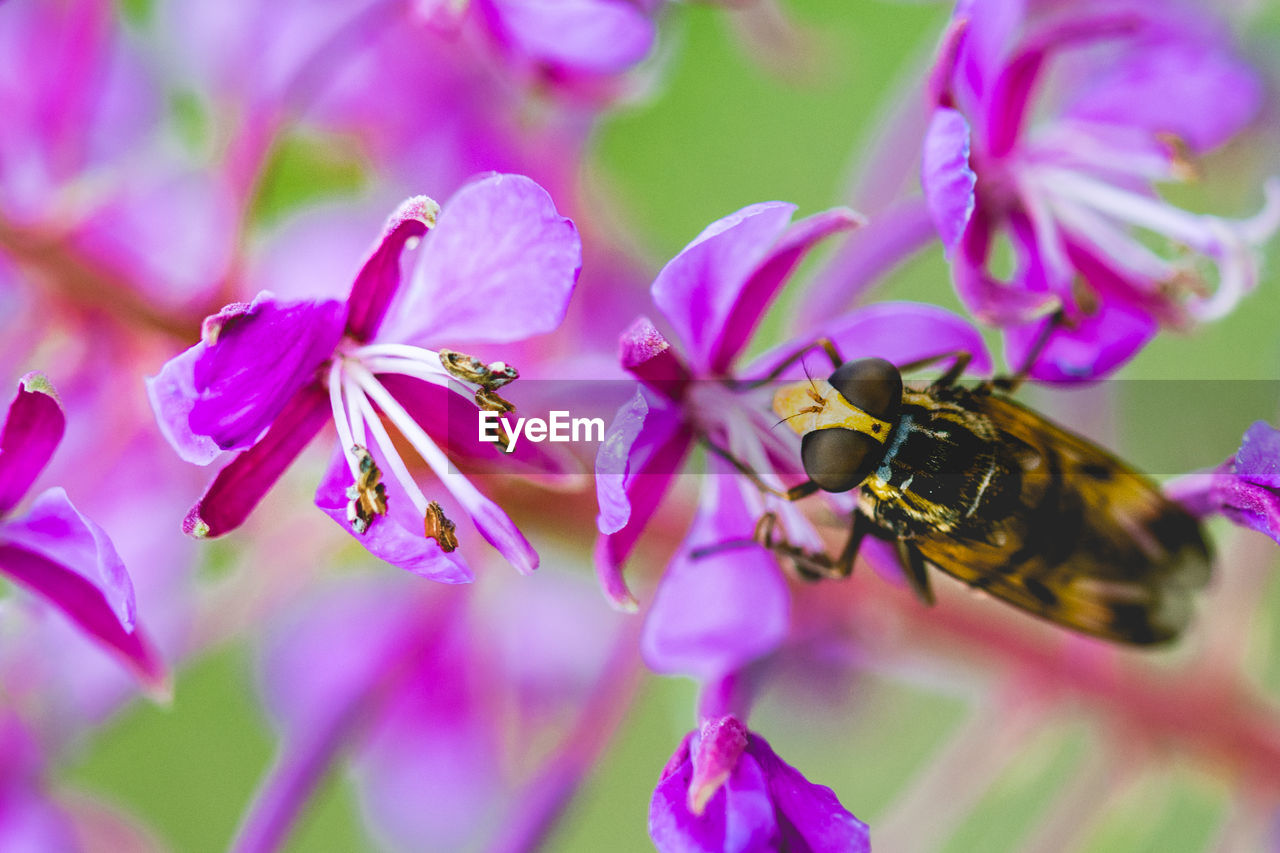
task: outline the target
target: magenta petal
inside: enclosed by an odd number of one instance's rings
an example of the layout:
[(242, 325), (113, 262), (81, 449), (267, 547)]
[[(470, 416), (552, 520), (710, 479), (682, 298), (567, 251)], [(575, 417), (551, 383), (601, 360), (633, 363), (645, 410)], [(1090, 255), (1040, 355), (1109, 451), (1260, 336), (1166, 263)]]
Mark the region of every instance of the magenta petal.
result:
[(716, 345), (748, 279), (786, 229), (797, 207), (778, 201), (770, 201), (745, 207), (709, 225), (662, 268), (652, 286), (653, 300), (675, 329), (695, 370), (708, 369), (716, 352)]
[(1255, 484), (1273, 490), (1280, 490), (1280, 432), (1265, 421), (1257, 421), (1250, 426), (1244, 434), (1241, 445), (1235, 456), (1232, 469), (1235, 474)]
[(694, 772), (689, 786), (688, 799), (690, 810), (695, 814), (702, 814), (707, 802), (731, 775), (748, 744), (748, 730), (736, 717), (726, 716), (704, 722), (700, 729), (697, 750), (692, 756)]
[[(882, 302), (861, 308), (814, 330), (813, 337), (829, 337), (845, 361), (869, 357), (883, 358), (899, 365), (925, 358), (959, 352), (969, 352), (972, 357), (967, 374), (988, 375), (992, 368), (992, 361), (979, 330), (963, 317), (929, 304), (905, 302)], [(806, 369), (814, 376), (830, 371), (830, 362), (821, 350), (814, 348), (808, 357), (783, 374), (782, 378), (804, 378)], [(798, 344), (793, 342), (776, 348), (754, 360), (748, 375), (763, 375), (771, 372), (778, 363), (796, 351)], [(943, 371), (950, 364), (944, 360), (935, 367)]]
[(0, 540), (38, 555), (79, 575), (97, 591), (97, 595), (109, 608), (122, 628), (132, 632), (136, 617), (133, 587), (126, 569), (105, 531), (80, 513), (69, 500), (64, 489), (55, 486), (38, 496), (26, 514), (8, 521), (0, 528)]
[[(663, 577), (645, 624), (641, 644), (644, 659), (655, 672), (687, 674), (704, 681), (716, 678), (774, 650), (789, 630), (790, 593), (777, 561), (766, 549), (750, 541), (757, 520), (744, 501), (740, 478), (720, 464), (708, 476), (699, 511), (683, 547)], [(695, 559), (690, 550), (730, 543), (740, 545)]]
[(315, 379), (316, 371), (331, 355), (342, 334), (346, 311), (343, 304), (334, 300), (284, 303), (263, 292), (248, 306), (236, 305), (205, 321), (199, 355), (192, 363), (192, 383), (197, 395), (188, 416), (191, 432), (210, 437), (222, 450), (243, 449), (253, 444), (280, 414), (299, 389)]
[(619, 357), (621, 365), (629, 372), (647, 385), (670, 399), (680, 399), (690, 378), (690, 373), (669, 342), (647, 317), (638, 317), (619, 339)]
[[(1029, 374), (1040, 381), (1065, 383), (1095, 380), (1109, 375), (1132, 358), (1158, 331), (1158, 324), (1149, 314), (1112, 302), (1104, 302), (1091, 314), (1075, 319), (1070, 326), (1054, 332)], [(1037, 323), (1007, 328), (1005, 332), (1005, 360), (1012, 370), (1021, 366), (1049, 320), (1045, 319)]]
[(205, 344), (197, 344), (165, 363), (158, 376), (146, 378), (148, 397), (160, 431), (168, 443), (184, 461), (199, 465), (208, 465), (222, 453), (222, 449), (209, 436), (195, 433), (190, 426), (191, 411), (199, 397), (194, 381), (194, 366), (204, 352)]
[(810, 851), (814, 853), (870, 853), (869, 827), (843, 807), (831, 789), (808, 781), (801, 773), (778, 757), (762, 737), (752, 734), (749, 738), (748, 755), (758, 762), (768, 782), (768, 790), (776, 811), (780, 815), (781, 841), (780, 849), (791, 851)]
[(153, 647), (135, 627), (135, 602), (132, 584), (124, 566), (105, 531), (77, 511), (60, 487), (41, 493), (25, 516), (0, 524), (0, 571), (37, 593), (68, 616), (86, 634), (124, 659), (149, 686), (160, 688), (165, 681), (164, 667)]
[(408, 242), (425, 234), (437, 221), (439, 206), (427, 196), (416, 196), (408, 199), (389, 217), (381, 237), (375, 244), (356, 277), (347, 304), (347, 333), (358, 341), (366, 341), (374, 336), (382, 322), (389, 304), (399, 289), (401, 281), (401, 257)]
[(656, 848), (663, 853), (759, 853), (787, 849), (776, 846), (779, 829), (773, 805), (770, 801), (766, 778), (756, 762), (747, 758), (736, 762), (728, 781), (716, 791), (701, 814), (695, 815), (688, 809), (689, 792), (694, 780), (695, 769), (693, 756), (680, 758), (686, 747), (669, 763), (654, 793), (649, 812), (649, 832)]
[(970, 142), (970, 127), (964, 116), (954, 109), (940, 108), (935, 110), (926, 133), (922, 157), (921, 180), (930, 214), (949, 258), (959, 243), (975, 207), (976, 176), (969, 164)]
[(717, 373), (727, 372), (733, 361), (747, 344), (753, 332), (792, 271), (808, 251), (827, 236), (855, 228), (863, 222), (860, 216), (848, 208), (834, 208), (806, 218), (792, 225), (784, 232), (743, 284), (725, 319), (711, 357), (711, 369)]
[(523, 176), (496, 174), (466, 185), (445, 203), (437, 225), (424, 239), (417, 266), (379, 339), (439, 346), (454, 342), (510, 342), (554, 330), (562, 321), (581, 266), (581, 243), (574, 223), (558, 213), (549, 194), (535, 182)]
[(37, 373), (29, 373), (20, 379), (18, 393), (10, 405), (0, 433), (0, 517), (6, 515), (22, 498), (45, 467), (62, 437), (65, 427), (65, 418), (52, 388), (44, 376)]
[(1257, 114), (1264, 95), (1257, 72), (1228, 54), (1220, 45), (1206, 43), (1200, 38), (1187, 37), (1136, 46), (1079, 91), (1074, 103), (1067, 111), (1068, 116), (1107, 124), (1142, 128), (1153, 134), (1174, 134), (1198, 153), (1217, 147), (1244, 127)]
[[(624, 457), (621, 445), (609, 451), (603, 461), (598, 457), (597, 491), (602, 513), (598, 523), (603, 526), (622, 525), (616, 532), (601, 535), (595, 550), (596, 569), (607, 597), (614, 606), (623, 611), (635, 611), (637, 604), (623, 578), (622, 567), (680, 470), (692, 444), (692, 434), (681, 426), (675, 411), (656, 409), (656, 399), (650, 397), (645, 400), (648, 409), (642, 429), (631, 443)], [(621, 444), (625, 444), (635, 416), (634, 408), (630, 415), (614, 423)], [(605, 446), (610, 443), (610, 436), (606, 434)]]
[[(846, 359), (878, 357), (900, 364), (954, 352), (968, 352), (972, 357), (967, 373), (986, 376), (992, 369), (992, 361), (979, 330), (963, 317), (929, 304), (904, 302), (888, 302), (875, 304), (851, 313), (846, 320), (832, 325), (825, 331)], [(947, 362), (941, 361), (938, 369), (945, 369)]]
[(711, 224), (666, 265), (654, 281), (651, 290), (654, 302), (674, 328), (696, 373), (709, 368), (716, 353), (716, 346), (748, 280), (786, 230), (796, 208), (792, 204), (768, 202), (748, 206)]
[(619, 409), (607, 430), (596, 457), (595, 466), (597, 494), (600, 509), (597, 524), (601, 533), (612, 534), (627, 526), (632, 513), (629, 494), (638, 476), (675, 475), (675, 470), (653, 470), (650, 463), (656, 461), (654, 453), (673, 439), (681, 427), (679, 410), (665, 407), (657, 400), (652, 400), (643, 390), (637, 389), (634, 397)]
[(1280, 495), (1261, 486), (1256, 485), (1241, 477), (1230, 475), (1216, 478), (1212, 493), (1220, 513), (1236, 524), (1265, 534), (1280, 544)]
[(938, 234), (925, 199), (917, 196), (880, 212), (865, 226), (850, 235), (823, 265), (806, 288), (805, 296), (796, 307), (801, 328), (814, 327), (839, 314), (851, 306), (865, 301), (866, 294), (897, 265), (906, 261), (916, 252), (932, 244)]
[(302, 450), (333, 415), (327, 393), (317, 385), (303, 388), (278, 415), (265, 435), (252, 447), (236, 455), (215, 477), (203, 496), (189, 512), (183, 522), (184, 533), (201, 538), (220, 536), (238, 527)]
[[(445, 583), (467, 583), (474, 580), (474, 575), (458, 552), (445, 553), (435, 540), (424, 536), (423, 524), (408, 496), (392, 477), (384, 476), (383, 482), (387, 490), (388, 515), (374, 519), (365, 533), (357, 533), (350, 524), (347, 515), (348, 499), (345, 492), (354, 480), (340, 449), (335, 455), (316, 492), (315, 501), (317, 506), (373, 555), (395, 566), (425, 578)], [(369, 448), (382, 471), (388, 471), (377, 448)]]
[(486, 0), (494, 15), (494, 25), (503, 41), (518, 54), (571, 71), (599, 74), (611, 74), (623, 71), (642, 60), (651, 48), (654, 38), (654, 24), (635, 4), (626, 0)]
[(1017, 229), (1011, 233), (1019, 256), (1019, 265), (1011, 282), (998, 281), (987, 269), (995, 227), (980, 204), (975, 210), (961, 241), (961, 250), (952, 261), (952, 274), (957, 294), (976, 318), (987, 324), (1001, 326), (1027, 323), (1046, 316), (1061, 306), (1061, 301), (1055, 293), (1050, 292), (1040, 247), (1029, 237)]

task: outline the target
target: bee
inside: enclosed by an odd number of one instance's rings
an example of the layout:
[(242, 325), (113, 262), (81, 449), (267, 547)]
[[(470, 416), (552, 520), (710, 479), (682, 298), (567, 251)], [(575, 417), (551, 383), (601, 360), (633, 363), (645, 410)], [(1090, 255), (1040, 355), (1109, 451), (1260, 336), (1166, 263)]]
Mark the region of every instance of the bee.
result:
[[(1173, 640), (1191, 620), (1193, 594), (1209, 580), (1211, 556), (1197, 519), (1161, 493), (1156, 484), (1110, 453), (1007, 397), (1027, 372), (969, 387), (957, 383), (969, 361), (967, 354), (957, 353), (900, 367), (877, 357), (844, 362), (829, 341), (822, 342), (835, 367), (828, 379), (789, 384), (776, 392), (772, 407), (801, 437), (801, 461), (809, 481), (782, 494), (792, 500), (820, 491), (836, 493), (859, 489), (847, 546), (837, 557), (797, 548), (779, 536), (774, 515), (765, 515), (757, 527), (755, 540), (792, 560), (800, 574), (811, 578), (848, 576), (860, 543), (867, 533), (895, 542), (908, 581), (923, 602), (934, 603), (926, 566), (931, 565), (975, 588), (1055, 624), (1118, 643), (1149, 645)], [(952, 356), (955, 363), (940, 378), (921, 388), (905, 387), (901, 373)]]

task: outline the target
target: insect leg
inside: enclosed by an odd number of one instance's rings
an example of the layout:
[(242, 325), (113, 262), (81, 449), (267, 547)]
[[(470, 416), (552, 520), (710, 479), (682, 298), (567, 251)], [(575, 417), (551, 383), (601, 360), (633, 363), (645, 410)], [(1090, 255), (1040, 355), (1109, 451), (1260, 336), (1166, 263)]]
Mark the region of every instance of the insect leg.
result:
[(811, 581), (826, 579), (844, 579), (850, 576), (861, 543), (870, 529), (870, 520), (855, 510), (852, 518), (848, 540), (838, 557), (833, 558), (825, 552), (808, 550), (791, 544), (783, 537), (776, 536), (777, 516), (771, 512), (761, 517), (756, 529), (756, 541), (773, 552), (791, 560), (799, 577)]
[(902, 565), (908, 583), (919, 600), (925, 604), (932, 606), (935, 601), (930, 585), (925, 562), (923, 556), (917, 548), (905, 539), (899, 539), (896, 544), (899, 559)]
[(829, 577), (847, 578), (852, 572), (855, 560), (861, 544), (863, 540), (871, 528), (871, 520), (860, 512), (855, 510), (852, 515), (849, 537), (839, 557), (832, 568), (832, 573)]
[(981, 390), (997, 390), (1007, 393), (1013, 393), (1024, 382), (1047, 346), (1053, 334), (1064, 325), (1066, 320), (1064, 312), (1060, 310), (1054, 313), (1033, 343), (1022, 363), (1012, 375), (995, 377), (979, 386)]
[(799, 553), (800, 549), (790, 546), (784, 538), (776, 539), (775, 536), (778, 520), (776, 513), (766, 512), (758, 520), (752, 536), (728, 540), (690, 550), (690, 557), (696, 561), (725, 551), (734, 550), (755, 546), (760, 546), (770, 550), (786, 553), (793, 552)]
[(814, 349), (822, 349), (832, 363), (833, 368), (837, 368), (843, 364), (844, 360), (831, 338), (821, 337), (799, 349), (787, 357), (765, 376), (751, 380), (743, 380), (730, 383), (735, 390), (748, 390), (762, 386), (774, 381), (786, 370), (797, 362)]
[(767, 483), (750, 467), (734, 456), (726, 449), (704, 437), (703, 441), (708, 449), (727, 461), (740, 473), (751, 481), (761, 492), (773, 495), (789, 501), (794, 501), (813, 494), (819, 490), (817, 484), (810, 480), (784, 491), (775, 488)]
[(932, 387), (937, 388), (948, 387), (954, 384), (963, 374), (972, 359), (972, 354), (965, 350), (957, 350), (923, 358), (898, 366), (899, 373), (907, 373), (927, 367), (944, 360), (953, 359), (952, 363), (945, 373), (932, 383)]

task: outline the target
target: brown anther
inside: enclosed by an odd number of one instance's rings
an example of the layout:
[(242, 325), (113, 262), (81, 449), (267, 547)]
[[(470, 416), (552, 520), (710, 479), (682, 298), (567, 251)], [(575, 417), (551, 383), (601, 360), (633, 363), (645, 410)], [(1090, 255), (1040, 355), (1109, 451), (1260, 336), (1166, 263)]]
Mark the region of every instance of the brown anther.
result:
[(442, 364), (451, 375), (463, 381), (480, 386), (483, 391), (489, 392), (506, 385), (518, 378), (519, 374), (516, 368), (501, 361), (496, 361), (486, 365), (476, 357), (448, 349), (440, 349), (439, 356)]
[(424, 533), (426, 537), (437, 541), (442, 551), (448, 553), (456, 550), (458, 544), (455, 532), (456, 524), (447, 518), (438, 502), (432, 501), (428, 504), (424, 520)]
[(387, 505), (385, 485), (381, 483), (381, 472), (367, 449), (355, 444), (349, 451), (357, 459), (358, 465), (356, 480), (345, 492), (348, 499), (347, 519), (355, 531), (361, 534), (366, 533), (375, 516), (387, 514)]

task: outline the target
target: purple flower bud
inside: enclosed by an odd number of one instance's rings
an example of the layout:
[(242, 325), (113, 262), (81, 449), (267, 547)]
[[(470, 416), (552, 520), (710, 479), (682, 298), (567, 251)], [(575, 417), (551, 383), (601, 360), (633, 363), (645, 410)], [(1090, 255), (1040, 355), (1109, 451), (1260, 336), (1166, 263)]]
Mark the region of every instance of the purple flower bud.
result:
[(1243, 527), (1262, 532), (1280, 544), (1280, 432), (1265, 422), (1259, 420), (1249, 427), (1236, 454), (1212, 472), (1189, 475), (1170, 485), (1168, 493), (1198, 515), (1220, 514)]
[(751, 732), (733, 716), (704, 721), (699, 731), (688, 735), (668, 763), (655, 790), (649, 813), (650, 836), (661, 853), (738, 853), (776, 851), (783, 853), (857, 853), (871, 850), (868, 827), (845, 809), (829, 788), (812, 783), (777, 756), (763, 738)]

